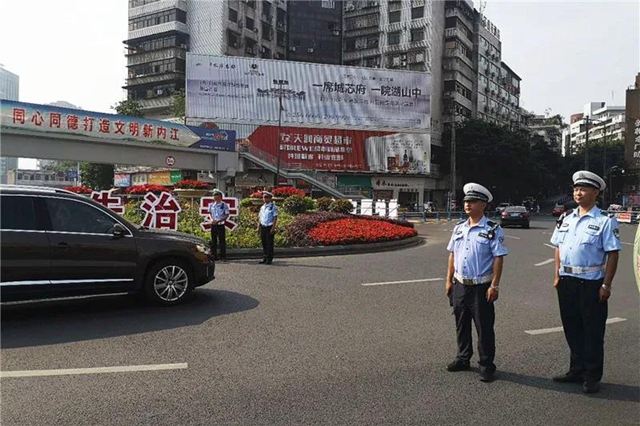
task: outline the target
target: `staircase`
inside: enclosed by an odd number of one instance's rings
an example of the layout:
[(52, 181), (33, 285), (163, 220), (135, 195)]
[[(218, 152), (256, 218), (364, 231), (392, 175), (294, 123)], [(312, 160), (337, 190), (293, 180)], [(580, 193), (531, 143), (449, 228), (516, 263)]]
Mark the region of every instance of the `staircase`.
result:
[[(315, 178), (316, 171), (303, 169), (302, 164), (294, 164), (281, 161), (280, 162), (280, 175), (288, 179), (298, 179), (306, 181), (313, 187), (320, 189), (336, 198), (347, 198), (347, 195), (335, 188), (322, 182)], [(248, 147), (242, 147), (238, 152), (239, 156), (255, 163), (267, 170), (277, 173), (277, 158), (274, 156), (253, 146)], [(358, 198), (351, 195), (350, 198)]]

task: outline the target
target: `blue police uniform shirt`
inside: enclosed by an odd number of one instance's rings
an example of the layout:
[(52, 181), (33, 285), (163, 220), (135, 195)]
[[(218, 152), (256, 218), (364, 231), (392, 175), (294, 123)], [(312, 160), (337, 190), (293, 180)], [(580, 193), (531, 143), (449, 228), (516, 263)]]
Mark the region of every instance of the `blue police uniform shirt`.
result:
[(259, 217), (260, 225), (265, 226), (272, 226), (276, 217), (278, 216), (278, 210), (274, 202), (270, 202), (270, 203), (262, 205), (259, 212)]
[(621, 244), (619, 238), (618, 222), (615, 218), (611, 218), (595, 206), (588, 213), (580, 217), (578, 207), (565, 216), (560, 227), (556, 227), (551, 239), (551, 243), (560, 249), (560, 276), (571, 276), (589, 280), (598, 280), (605, 276), (604, 269), (581, 274), (564, 272), (562, 266), (582, 267), (605, 266), (607, 252), (621, 250)]
[(209, 212), (214, 222), (218, 222), (222, 220), (229, 215), (230, 210), (228, 204), (221, 201), (222, 202), (214, 202), (209, 205)]
[(450, 240), (448, 245), (447, 250), (454, 253), (454, 263), (455, 273), (466, 279), (478, 279), (493, 273), (493, 261), (495, 257), (505, 256), (509, 253), (504, 243), (504, 230), (499, 226), (494, 229), (494, 238), (490, 239), (490, 231), (492, 226), (488, 224), (488, 219), (484, 216), (477, 225), (471, 227), (469, 219), (455, 226)]

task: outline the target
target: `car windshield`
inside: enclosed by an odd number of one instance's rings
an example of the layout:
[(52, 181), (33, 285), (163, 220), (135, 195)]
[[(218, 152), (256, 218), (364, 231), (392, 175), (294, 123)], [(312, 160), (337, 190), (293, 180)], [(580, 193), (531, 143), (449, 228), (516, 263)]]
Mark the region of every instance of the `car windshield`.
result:
[(525, 212), (527, 211), (525, 207), (521, 206), (509, 206), (511, 207), (507, 207), (505, 211), (508, 212)]
[(509, 203), (502, 203), (498, 206), (501, 207), (506, 207), (510, 205)]

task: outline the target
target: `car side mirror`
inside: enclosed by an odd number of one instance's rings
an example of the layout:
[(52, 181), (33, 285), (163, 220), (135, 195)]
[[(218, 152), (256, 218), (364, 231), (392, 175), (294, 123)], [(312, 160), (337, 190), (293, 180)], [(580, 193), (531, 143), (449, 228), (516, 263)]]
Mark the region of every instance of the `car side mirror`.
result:
[(116, 238), (120, 238), (123, 237), (128, 234), (128, 230), (125, 227), (118, 223), (115, 223), (112, 229), (113, 236)]

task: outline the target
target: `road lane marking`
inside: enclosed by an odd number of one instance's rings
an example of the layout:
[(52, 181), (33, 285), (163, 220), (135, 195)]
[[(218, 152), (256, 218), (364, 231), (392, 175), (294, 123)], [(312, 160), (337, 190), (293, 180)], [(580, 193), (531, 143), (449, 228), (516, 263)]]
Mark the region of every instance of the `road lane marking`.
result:
[(517, 240), (521, 240), (521, 237), (512, 236), (508, 235), (505, 235), (506, 238), (516, 239)]
[(621, 244), (630, 245), (628, 246), (632, 246), (635, 244), (626, 242), (621, 242)]
[[(531, 335), (537, 335), (563, 331), (563, 327), (553, 327), (555, 328), (551, 328), (532, 330), (528, 330), (524, 332)], [(624, 318), (614, 317), (616, 318), (611, 318), (607, 319), (606, 324), (610, 324), (627, 321), (628, 320)]]
[(48, 370), (33, 370), (11, 371), (0, 371), (0, 378), (19, 377), (31, 377), (52, 376), (69, 375), (94, 374), (128, 372), (149, 371), (184, 369), (188, 368), (188, 363), (176, 363), (174, 364), (137, 365), (129, 366), (99, 367), (95, 368), (62, 369)]
[(410, 280), (398, 281), (385, 282), (371, 283), (366, 283), (360, 284), (363, 286), (373, 286), (388, 285), (395, 284), (414, 283), (425, 282), (442, 281), (445, 279), (441, 278), (431, 278), (427, 279)]
[(556, 247), (550, 244), (544, 243), (544, 245), (550, 248), (555, 249)]
[(556, 260), (552, 258), (536, 264), (533, 266), (542, 266), (551, 263), (555, 261)]

